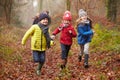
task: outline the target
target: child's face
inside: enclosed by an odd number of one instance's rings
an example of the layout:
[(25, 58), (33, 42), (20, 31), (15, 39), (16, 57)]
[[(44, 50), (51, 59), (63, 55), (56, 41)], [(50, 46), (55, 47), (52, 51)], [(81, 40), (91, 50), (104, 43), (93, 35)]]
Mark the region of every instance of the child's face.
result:
[(82, 16), (81, 19), (82, 21), (86, 21), (87, 20), (87, 16)]
[(39, 22), (44, 25), (48, 25), (48, 19), (46, 18), (43, 19)]
[(63, 20), (63, 23), (66, 24), (70, 24), (70, 21), (68, 20)]
[(62, 22), (64, 25), (64, 27), (67, 27), (70, 23), (70, 21), (68, 20), (63, 20)]

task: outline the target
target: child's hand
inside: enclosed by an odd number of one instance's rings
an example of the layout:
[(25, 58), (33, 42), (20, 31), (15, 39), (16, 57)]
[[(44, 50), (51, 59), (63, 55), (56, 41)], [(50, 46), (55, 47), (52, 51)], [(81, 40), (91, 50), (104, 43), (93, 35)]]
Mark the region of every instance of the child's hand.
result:
[(95, 33), (95, 32), (92, 28), (93, 34)]
[(55, 35), (52, 35), (51, 38), (52, 39), (54, 40), (55, 39)]
[(73, 31), (69, 30), (69, 33), (72, 34), (72, 32)]
[(64, 28), (60, 26), (60, 27), (57, 28), (59, 29), (60, 31)]
[(25, 45), (21, 45), (22, 50), (23, 49), (26, 49), (28, 47)]

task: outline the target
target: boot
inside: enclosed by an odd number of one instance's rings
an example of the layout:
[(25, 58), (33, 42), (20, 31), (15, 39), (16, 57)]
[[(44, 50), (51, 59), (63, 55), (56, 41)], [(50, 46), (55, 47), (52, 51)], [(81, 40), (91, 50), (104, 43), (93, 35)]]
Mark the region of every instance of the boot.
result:
[(60, 67), (62, 68), (60, 69), (65, 69), (66, 68), (67, 60), (68, 59), (64, 59), (63, 61), (62, 59), (62, 63)]
[(39, 77), (41, 73), (41, 71), (39, 70), (37, 70), (36, 73)]
[(41, 73), (42, 64), (40, 63), (39, 62), (36, 72), (36, 74), (39, 76)]
[(85, 68), (89, 68), (88, 62), (89, 54), (85, 54), (84, 61), (84, 66)]
[(78, 58), (80, 63), (82, 60), (82, 56), (79, 56)]
[(62, 68), (60, 69), (65, 69), (66, 66), (64, 65), (59, 66)]

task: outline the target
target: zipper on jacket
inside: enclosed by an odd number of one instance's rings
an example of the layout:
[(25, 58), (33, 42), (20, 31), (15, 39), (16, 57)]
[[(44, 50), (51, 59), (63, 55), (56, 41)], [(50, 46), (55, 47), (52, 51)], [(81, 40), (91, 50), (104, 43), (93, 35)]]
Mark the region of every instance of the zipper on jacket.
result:
[(42, 50), (42, 38), (43, 32), (41, 30), (41, 52)]

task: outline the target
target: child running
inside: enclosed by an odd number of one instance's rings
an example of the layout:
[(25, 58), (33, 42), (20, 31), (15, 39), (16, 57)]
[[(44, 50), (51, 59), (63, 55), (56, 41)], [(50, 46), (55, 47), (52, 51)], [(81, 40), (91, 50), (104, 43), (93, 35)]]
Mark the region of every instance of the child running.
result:
[(77, 23), (77, 28), (78, 36), (77, 37), (78, 43), (80, 46), (80, 50), (81, 50), (79, 54), (79, 61), (81, 62), (83, 54), (84, 54), (84, 67), (87, 68), (89, 67), (88, 63), (89, 53), (89, 47), (93, 33), (92, 29), (90, 28), (92, 28), (91, 23), (91, 21), (88, 17), (86, 12), (82, 9), (80, 9), (78, 14), (79, 16), (78, 20), (77, 21), (78, 25)]
[(35, 24), (30, 27), (30, 28), (25, 34), (22, 40), (22, 45), (25, 45), (26, 42), (29, 37), (31, 36), (31, 49), (33, 53), (33, 56), (34, 62), (38, 63), (38, 66), (36, 71), (37, 75), (40, 75), (41, 73), (41, 69), (43, 65), (45, 62), (45, 52), (48, 47), (49, 49), (51, 45), (50, 44), (52, 41), (49, 35), (49, 30), (48, 32), (49, 28), (48, 26), (50, 19), (49, 15), (48, 15), (45, 13), (41, 13), (38, 19), (39, 19), (39, 20), (38, 24)]
[(62, 50), (61, 57), (62, 60), (61, 69), (64, 69), (66, 67), (68, 55), (70, 48), (72, 44), (72, 38), (77, 36), (77, 35), (71, 23), (72, 19), (72, 17), (70, 11), (65, 11), (64, 15), (63, 16), (63, 20), (59, 27), (54, 30), (52, 34), (54, 34), (50, 37), (53, 39), (54, 39), (56, 35), (60, 32), (61, 32), (60, 38), (61, 52)]

